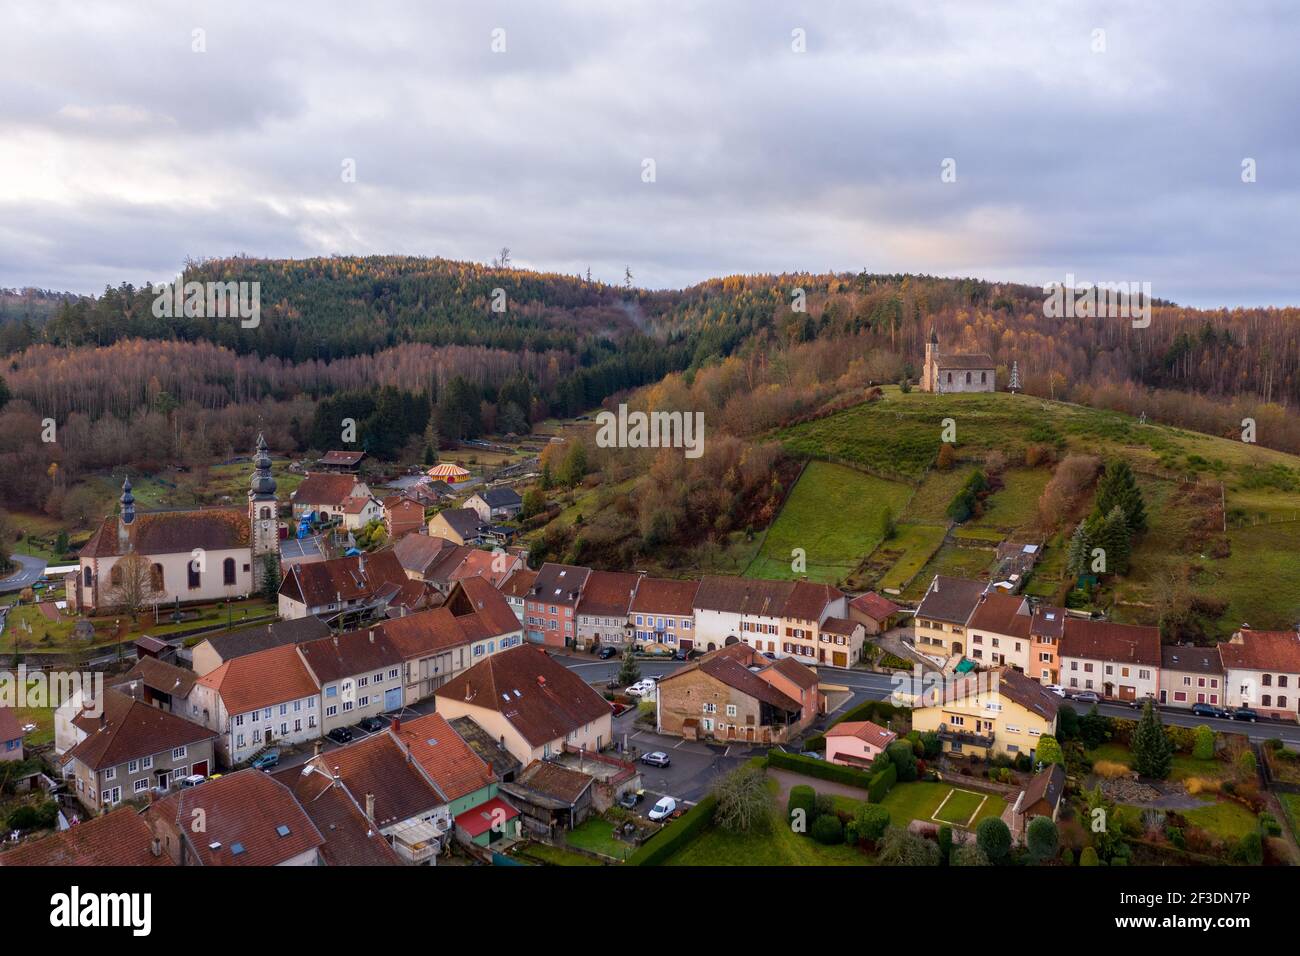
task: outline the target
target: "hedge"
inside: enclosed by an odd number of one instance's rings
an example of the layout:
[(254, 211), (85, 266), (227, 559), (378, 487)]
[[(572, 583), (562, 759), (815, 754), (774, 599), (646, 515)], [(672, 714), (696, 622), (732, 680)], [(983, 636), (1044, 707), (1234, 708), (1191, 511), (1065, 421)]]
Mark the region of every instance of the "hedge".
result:
[(655, 866), (660, 865), (694, 839), (711, 824), (717, 801), (711, 793), (689, 810), (683, 816), (672, 822), (625, 860), (627, 866)]
[(774, 750), (768, 754), (768, 762), (770, 766), (788, 770), (812, 777), (836, 782), (866, 790), (871, 783), (871, 776), (865, 772), (814, 758), (782, 751)]
[(872, 803), (879, 803), (892, 788), (897, 781), (897, 766), (891, 763), (886, 769), (876, 774), (871, 780), (868, 787), (868, 800)]

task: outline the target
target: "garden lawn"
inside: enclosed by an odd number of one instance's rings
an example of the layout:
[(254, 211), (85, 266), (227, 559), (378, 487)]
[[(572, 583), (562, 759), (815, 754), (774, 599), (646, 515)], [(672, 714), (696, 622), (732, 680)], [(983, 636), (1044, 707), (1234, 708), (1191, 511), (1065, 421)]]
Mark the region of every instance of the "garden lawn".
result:
[(873, 555), (873, 562), (877, 556), (896, 556), (887, 571), (881, 575), (876, 584), (880, 588), (903, 589), (931, 559), (943, 543), (946, 532), (945, 527), (932, 525), (898, 525), (895, 537), (882, 543)]
[[(969, 820), (982, 796), (957, 790), (947, 783), (918, 781), (897, 784), (880, 803), (889, 811), (892, 824), (905, 827), (912, 819), (935, 823), (934, 815), (950, 792), (954, 794), (944, 809), (944, 821), (960, 825), (954, 821), (965, 804), (967, 811), (963, 820)], [(1005, 800), (997, 795), (989, 794), (975, 820), (971, 821), (971, 827), (989, 816), (1000, 816), (1006, 806)], [(954, 807), (953, 800), (959, 801)]]
[(604, 866), (599, 860), (542, 843), (532, 843), (525, 848), (517, 852), (517, 856), (527, 861), (544, 864), (567, 866)]
[(953, 789), (945, 801), (936, 809), (934, 819), (963, 828), (967, 827), (977, 811), (982, 811), (982, 805), (985, 801), (985, 796), (974, 792), (957, 789)]
[(634, 851), (631, 845), (613, 837), (613, 824), (600, 817), (591, 817), (578, 827), (565, 834), (566, 843), (578, 848), (603, 854), (618, 859), (624, 859)]
[[(1179, 783), (1193, 777), (1211, 780), (1224, 779), (1233, 776), (1233, 769), (1227, 762), (1213, 758), (1207, 759), (1197, 759), (1186, 753), (1174, 753), (1169, 779)], [(1134, 765), (1134, 758), (1130, 749), (1124, 745), (1111, 742), (1087, 752), (1092, 761), (1105, 760), (1122, 764), (1132, 769)]]
[(1216, 800), (1196, 809), (1183, 811), (1183, 815), (1193, 824), (1221, 838), (1233, 837), (1238, 839), (1258, 830), (1257, 816), (1238, 803), (1227, 800)]
[(991, 548), (962, 547), (951, 543), (943, 545), (904, 591), (902, 596), (907, 600), (921, 600), (936, 574), (975, 579), (984, 579), (995, 563), (996, 551)]
[[(834, 584), (845, 578), (881, 541), (882, 517), (887, 509), (895, 518), (903, 511), (913, 491), (909, 485), (881, 479), (841, 465), (815, 461), (809, 463), (791, 491), (779, 515), (766, 534), (761, 550), (745, 573), (750, 577), (790, 580), (806, 577), (814, 581)], [(806, 555), (807, 572), (792, 570), (792, 551), (802, 548)]]

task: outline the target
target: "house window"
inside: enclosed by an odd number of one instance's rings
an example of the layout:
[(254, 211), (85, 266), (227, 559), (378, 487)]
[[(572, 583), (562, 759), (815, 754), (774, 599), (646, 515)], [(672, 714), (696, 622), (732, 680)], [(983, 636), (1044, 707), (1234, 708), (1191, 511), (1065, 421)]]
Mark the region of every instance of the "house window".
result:
[(153, 756), (148, 756), (143, 758), (142, 765), (142, 769), (147, 770), (151, 769), (153, 765)]
[(134, 782), (133, 789), (133, 793), (139, 793), (147, 789), (149, 782), (147, 778), (142, 778)]
[(116, 767), (111, 767), (107, 768), (104, 775), (106, 780), (111, 780), (115, 779), (116, 773)]
[(198, 568), (196, 561), (191, 560), (187, 565), (187, 587), (192, 590), (200, 588), (201, 584), (201, 574)]
[(151, 570), (151, 575), (153, 588), (157, 591), (161, 591), (165, 589), (164, 580), (164, 570), (162, 565), (158, 563), (153, 563)]
[(727, 705), (726, 709), (726, 713), (728, 717), (737, 717), (738, 709), (736, 705)]
[(236, 563), (233, 557), (228, 557), (223, 562), (223, 584), (228, 585), (234, 585), (236, 582)]
[(92, 587), (92, 568), (88, 565), (83, 568), (83, 583), (85, 587)]
[(179, 747), (174, 748), (172, 752), (172, 757), (174, 760), (186, 758), (187, 753), (187, 749), (184, 745)]

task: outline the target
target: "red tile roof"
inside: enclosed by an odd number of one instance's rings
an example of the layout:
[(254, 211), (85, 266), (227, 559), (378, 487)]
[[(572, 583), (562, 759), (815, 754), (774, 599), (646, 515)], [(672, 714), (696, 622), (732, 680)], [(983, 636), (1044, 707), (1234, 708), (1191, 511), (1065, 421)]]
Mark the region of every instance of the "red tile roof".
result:
[(851, 600), (849, 606), (860, 611), (877, 622), (883, 621), (893, 615), (901, 612), (903, 608), (899, 605), (873, 592), (867, 592)]
[(279, 593), (309, 607), (320, 607), (335, 603), (370, 600), (387, 588), (392, 589), (405, 587), (410, 581), (393, 550), (387, 549), (369, 554), (337, 558), (324, 561), (293, 565), (283, 579)]
[[(479, 549), (470, 549), (463, 561), (449, 574), (448, 581), (452, 582), (474, 578), (481, 578), (495, 588), (506, 580), (517, 560), (514, 556), (503, 555), (499, 562), (497, 554)], [(496, 570), (499, 565), (502, 570)]]
[(330, 450), (317, 463), (324, 465), (334, 465), (349, 466), (357, 464), (366, 456), (366, 451), (352, 451)]
[(1028, 602), (1023, 596), (991, 592), (982, 596), (969, 621), (968, 628), (973, 631), (978, 630), (1006, 636), (1028, 639), (1030, 634), (1031, 615)]
[(402, 663), (402, 655), (384, 633), (383, 626), (379, 625), (311, 641), (298, 645), (298, 649), (321, 686), (349, 677), (381, 671)]
[(376, 827), (365, 817), (363, 809), (342, 784), (319, 772), (304, 773), (302, 767), (293, 767), (274, 774), (276, 779), (291, 790), (324, 839), (320, 851), (327, 865), (338, 866), (388, 866), (405, 865), (403, 861)]
[(550, 659), (542, 649), (526, 644), (496, 654), (477, 664), (436, 690), (436, 697), (462, 701), (500, 713), (534, 747), (565, 737), (571, 732), (613, 712), (607, 701), (574, 672)]
[(435, 713), (393, 724), (392, 731), (442, 792), (449, 802), (491, 785), (495, 780), (491, 768), (478, 756), (441, 715)]
[(509, 820), (519, 816), (519, 811), (498, 796), (480, 805), (462, 813), (455, 818), (455, 825), (464, 831), (472, 838), (478, 837), (492, 828), (495, 822)]
[[(198, 787), (182, 789), (155, 803), (147, 812), (170, 822), (186, 842), (197, 863), (207, 866), (275, 866), (321, 847), (325, 841), (316, 826), (290, 790), (269, 775), (257, 770), (247, 769), (209, 780)], [(200, 813), (207, 827), (203, 833), (193, 833), (190, 826)]]
[(1294, 631), (1261, 631), (1244, 629), (1235, 633), (1230, 640), (1219, 644), (1218, 648), (1224, 667), (1228, 668), (1291, 673), (1300, 673), (1300, 636)]
[(25, 843), (0, 854), (0, 866), (93, 867), (169, 866), (173, 863), (165, 854), (155, 855), (152, 851), (153, 834), (148, 821), (133, 807), (123, 807), (73, 825), (68, 829), (47, 837)]
[(294, 645), (283, 645), (228, 660), (198, 680), (196, 684), (214, 688), (222, 700), (229, 715), (233, 716), (281, 703), (313, 696), (319, 692), (319, 686), (307, 668)]
[(844, 597), (843, 593), (833, 586), (805, 581), (796, 581), (787, 599), (782, 613), (783, 617), (801, 621), (819, 621), (829, 604)]
[(592, 571), (588, 577), (576, 613), (591, 616), (614, 617), (626, 618), (641, 575), (629, 572)]
[(512, 572), (506, 580), (501, 584), (500, 589), (502, 593), (508, 596), (522, 598), (526, 597), (533, 587), (537, 573), (525, 567), (521, 567)]
[(1070, 617), (1066, 618), (1060, 646), (1060, 655), (1064, 657), (1107, 661), (1159, 667), (1161, 660), (1160, 632), (1158, 628), (1088, 620)]
[(764, 668), (764, 670), (770, 669), (779, 672), (803, 689), (808, 689), (819, 685), (819, 680), (816, 673), (807, 666), (791, 657), (783, 657)]
[(820, 624), (820, 632), (851, 637), (858, 629), (865, 627), (861, 622), (843, 618), (829, 617)]
[(65, 760), (75, 760), (96, 771), (118, 766), (131, 760), (154, 755), (216, 738), (218, 733), (190, 721), (115, 691), (106, 691), (103, 696), (103, 712), (100, 718), (81, 713), (72, 722), (88, 735), (64, 754)]
[(429, 813), (448, 802), (448, 798), (438, 792), (416, 765), (404, 746), (390, 732), (386, 731), (313, 757), (310, 762), (311, 766), (329, 776), (338, 778), (363, 808), (368, 794), (375, 797), (375, 824), (382, 829)]
[(14, 709), (7, 707), (0, 707), (0, 741), (9, 741), (23, 738), (23, 734)]
[(700, 584), (698, 580), (679, 580), (649, 577), (643, 577), (640, 583), (630, 609), (631, 613), (646, 613), (662, 615), (690, 616), (693, 612), (694, 604)]
[(841, 722), (828, 729), (824, 736), (828, 738), (843, 736), (854, 737), (864, 741), (878, 748), (883, 749), (897, 739), (897, 734), (870, 721)]
[(197, 548), (210, 552), (250, 547), (251, 531), (247, 514), (233, 509), (207, 509), (189, 511), (138, 513), (128, 526), (125, 547), (119, 535), (119, 517), (112, 516), (105, 519), (80, 552), (81, 557), (107, 557), (123, 555), (130, 549), (144, 555), (188, 553)]
[(353, 475), (330, 473), (309, 473), (291, 495), (293, 503), (299, 506), (328, 505), (338, 507), (344, 500), (352, 495), (353, 490), (359, 482)]

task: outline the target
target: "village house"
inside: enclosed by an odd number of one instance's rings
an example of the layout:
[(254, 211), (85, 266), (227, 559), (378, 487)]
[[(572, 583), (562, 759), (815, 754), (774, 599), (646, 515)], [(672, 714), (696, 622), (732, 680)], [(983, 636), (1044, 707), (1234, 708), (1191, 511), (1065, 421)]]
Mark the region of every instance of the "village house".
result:
[(192, 671), (154, 657), (143, 657), (127, 672), (119, 678), (113, 679), (112, 686), (122, 693), (168, 712), (183, 715), (189, 714), (188, 699), (198, 675)]
[(519, 621), (523, 625), (526, 615), (526, 600), (535, 583), (537, 572), (530, 570), (522, 563), (513, 570), (501, 584), (499, 589)]
[(759, 651), (776, 655), (781, 647), (786, 603), (795, 587), (795, 582), (756, 580), (737, 577), (705, 576), (700, 582), (694, 602), (695, 649), (708, 652), (742, 641)]
[[(176, 866), (313, 866), (322, 864), (320, 850), (326, 841), (292, 792), (286, 786), (259, 770), (247, 769), (206, 782), (201, 786), (182, 789), (153, 804), (144, 815), (163, 852)], [(203, 828), (195, 829), (194, 820), (203, 819)]]
[(593, 794), (595, 779), (591, 776), (549, 761), (534, 760), (522, 770), (515, 781), (502, 784), (501, 789), (513, 804), (519, 807), (524, 825), (531, 833), (550, 838), (563, 831), (571, 830), (583, 823), (593, 813)]
[[(445, 581), (450, 573), (472, 549), (454, 542), (447, 538), (419, 534), (405, 536), (395, 542), (392, 549), (407, 576), (414, 580), (433, 585), (438, 580)], [(441, 566), (443, 573), (438, 573)]]
[(1040, 605), (1034, 608), (1030, 624), (1030, 648), (1031, 668), (1029, 673), (1045, 685), (1059, 684), (1060, 676), (1059, 648), (1068, 612), (1063, 608)]
[(903, 607), (873, 592), (867, 592), (850, 600), (848, 604), (848, 619), (863, 623), (867, 636), (879, 635), (893, 627), (897, 619), (904, 611)]
[(290, 496), (292, 517), (296, 519), (314, 513), (321, 519), (342, 519), (347, 499), (367, 499), (372, 496), (367, 484), (354, 475), (336, 473), (318, 472), (308, 474)]
[(638, 649), (647, 644), (662, 644), (685, 651), (691, 651), (696, 645), (693, 606), (699, 586), (699, 581), (643, 577), (639, 583), (628, 611), (628, 623), (632, 641)]
[(917, 610), (914, 619), (916, 651), (931, 657), (946, 660), (951, 657), (967, 654), (969, 650), (966, 634), (966, 626), (987, 586), (982, 582), (936, 574)]
[(285, 574), (279, 590), (279, 614), (282, 619), (290, 620), (307, 616), (317, 616), (329, 623), (355, 626), (367, 618), (383, 615), (390, 607), (417, 610), (424, 606), (427, 600), (424, 587), (409, 578), (392, 549), (337, 558), (317, 563), (297, 565)]
[(861, 659), (866, 637), (866, 627), (861, 621), (838, 617), (828, 617), (821, 622), (819, 629), (817, 659), (819, 664), (824, 664), (835, 667), (850, 667)]
[(475, 494), (466, 500), (465, 507), (475, 512), (482, 523), (486, 524), (513, 519), (522, 511), (522, 498), (509, 486), (498, 486)]
[(575, 640), (575, 613), (591, 569), (547, 562), (539, 570), (525, 604), (525, 636), (530, 641), (553, 647), (572, 646)]
[(365, 451), (330, 450), (315, 463), (321, 471), (355, 474), (359, 473), (362, 463), (368, 455)]
[(499, 587), (524, 561), (520, 555), (500, 549), (489, 551), (478, 549), (470, 549), (469, 553), (450, 572), (447, 579), (447, 590), (456, 583), (471, 578), (480, 578), (486, 581), (494, 588)]
[(442, 607), (390, 620), (381, 625), (383, 632), (402, 658), (405, 704), (410, 705), (431, 697), (436, 689), (483, 659), (523, 643), (523, 630), (502, 595), (481, 579), (469, 579), (457, 584)]
[(599, 750), (612, 743), (612, 710), (608, 702), (578, 675), (554, 661), (539, 647), (524, 645), (488, 657), (436, 690), (437, 711), (450, 721), (467, 716), (493, 736), (523, 765), (561, 752), (567, 747)]
[(926, 347), (920, 387), (922, 391), (940, 393), (977, 392), (992, 392), (996, 390), (996, 365), (987, 353), (947, 353), (941, 351), (937, 333), (932, 329)]
[(307, 616), (250, 627), (205, 638), (191, 649), (191, 667), (195, 675), (200, 677), (214, 670), (227, 660), (275, 647), (302, 643), (326, 636), (330, 633), (329, 625), (316, 616)]
[[(835, 587), (801, 580), (795, 583), (787, 597), (781, 612), (781, 639), (777, 656), (792, 656), (804, 664), (827, 663), (827, 647), (823, 646), (820, 630), (823, 621), (832, 617), (843, 620), (847, 612), (847, 597)], [(839, 666), (847, 666), (847, 652), (842, 650), (846, 663)]]
[(898, 737), (896, 733), (870, 721), (846, 721), (833, 726), (825, 732), (826, 745), (825, 760), (832, 763), (864, 770)]
[(389, 542), (397, 542), (408, 534), (422, 535), (426, 532), (424, 506), (405, 494), (398, 494), (385, 497), (382, 503), (384, 528)]
[(147, 797), (151, 790), (166, 790), (193, 774), (206, 776), (214, 767), (214, 741), (217, 735), (210, 729), (115, 691), (103, 694), (101, 715), (81, 714), (73, 720), (82, 738), (63, 755), (63, 774), (72, 780), (77, 799), (92, 813), (109, 809), (124, 801)]
[(582, 650), (593, 650), (600, 646), (622, 647), (628, 627), (629, 611), (642, 576), (628, 572), (592, 571), (587, 578), (577, 608), (577, 625), (575, 635), (575, 646)]
[(967, 656), (983, 666), (993, 667), (1008, 666), (1025, 673), (1030, 673), (1033, 640), (1030, 633), (1033, 614), (1029, 600), (1022, 596), (995, 592), (982, 593), (966, 627), (968, 642)]
[(319, 689), (321, 713), (320, 733), (326, 735), (338, 727), (345, 727), (365, 718), (400, 709), (404, 704), (402, 672), (403, 660), (397, 648), (389, 641), (381, 627), (370, 628), (334, 635), (297, 645), (297, 649)]
[(492, 529), (489, 523), (483, 521), (475, 511), (467, 507), (446, 509), (434, 515), (427, 523), (429, 536), (445, 538), (459, 545), (478, 545), (488, 540)]
[(190, 718), (219, 733), (217, 752), (224, 766), (233, 766), (249, 759), (264, 748), (275, 744), (291, 745), (319, 738), (321, 721), (319, 687), (295, 645), (285, 645), (230, 659), (197, 680), (190, 696)]
[(61, 867), (73, 870), (89, 867), (145, 867), (173, 865), (172, 860), (162, 852), (161, 840), (156, 839), (148, 821), (134, 806), (123, 806), (40, 839), (27, 841), (0, 854), (0, 867)]
[(932, 700), (927, 696), (912, 713), (912, 728), (922, 733), (935, 732), (947, 753), (962, 756), (975, 755), (985, 760), (995, 752), (1014, 758), (1024, 755), (1031, 760), (1035, 757), (1040, 737), (1055, 734), (1059, 698), (1036, 681), (1008, 667), (999, 670), (969, 675), (946, 682), (940, 699)]
[(378, 499), (369, 495), (346, 497), (341, 504), (341, 513), (343, 521), (343, 527), (350, 531), (356, 532), (364, 528), (372, 522), (382, 520), (384, 513), (383, 505)]
[(1226, 699), (1224, 670), (1218, 647), (1200, 647), (1192, 645), (1163, 645), (1161, 649), (1161, 665), (1159, 675), (1159, 703), (1187, 709), (1197, 703), (1223, 707)]
[(1061, 801), (1065, 791), (1066, 775), (1064, 768), (1058, 764), (1050, 764), (1037, 773), (1004, 812), (1003, 819), (1007, 824), (1015, 843), (1023, 845), (1029, 823), (1036, 817), (1047, 817), (1054, 822), (1058, 819)]
[(1225, 674), (1226, 702), (1229, 706), (1253, 708), (1262, 716), (1294, 721), (1298, 719), (1300, 684), (1300, 635), (1295, 631), (1258, 631), (1243, 627), (1218, 646)]
[(24, 760), (23, 733), (14, 709), (10, 707), (0, 707), (0, 761), (20, 761)]
[(307, 765), (283, 769), (271, 776), (288, 789), (316, 828), (324, 841), (318, 849), (321, 861), (325, 866), (401, 866), (406, 864), (366, 815), (365, 808), (341, 782)]
[(816, 674), (792, 658), (771, 662), (747, 644), (739, 643), (708, 653), (695, 661), (659, 679), (656, 706), (656, 726), (659, 733), (691, 739), (733, 740), (768, 744), (783, 743), (798, 735), (817, 718), (820, 702)]
[(1069, 617), (1065, 621), (1060, 647), (1062, 684), (1068, 692), (1091, 690), (1106, 698), (1131, 701), (1158, 697), (1161, 650), (1159, 629)]

